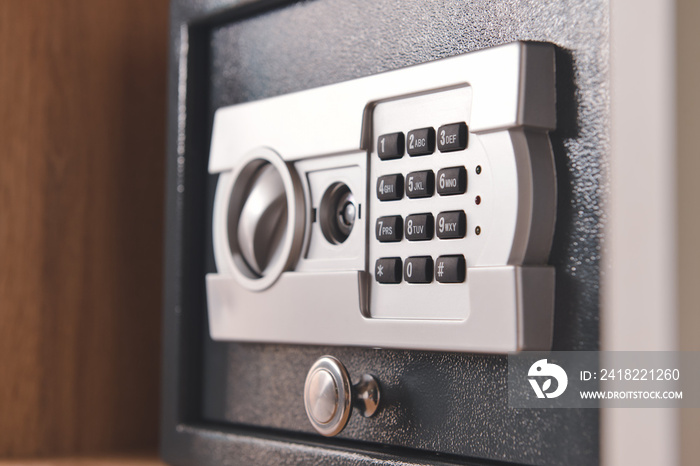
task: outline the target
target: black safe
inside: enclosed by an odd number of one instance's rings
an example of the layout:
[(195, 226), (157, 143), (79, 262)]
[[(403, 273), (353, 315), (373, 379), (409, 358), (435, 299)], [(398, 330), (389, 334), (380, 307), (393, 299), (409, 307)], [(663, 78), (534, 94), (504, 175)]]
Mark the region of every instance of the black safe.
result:
[[(161, 453), (169, 464), (596, 464), (599, 457), (599, 421), (597, 409), (516, 409), (508, 408), (506, 355), (499, 351), (444, 350), (425, 344), (352, 344), (352, 337), (335, 337), (344, 330), (320, 326), (316, 331), (329, 333), (309, 341), (248, 341), (212, 337), (207, 276), (217, 272), (213, 227), (217, 188), (222, 174), (212, 173), (210, 157), (216, 110), (338, 84), (447, 58), (494, 50), (519, 42), (528, 47), (548, 46), (555, 62), (553, 108), (557, 121), (548, 134), (556, 177), (556, 222), (550, 248), (542, 265), (552, 267), (554, 288), (550, 347), (557, 351), (598, 349), (599, 240), (599, 199), (608, 133), (606, 63), (608, 2), (583, 0), (558, 2), (440, 1), (309, 1), (305, 2), (174, 0), (171, 6), (169, 85), (163, 387)], [(382, 387), (379, 410), (372, 416), (350, 415), (343, 430), (332, 437), (321, 436), (309, 421), (303, 399), (308, 370), (325, 354), (338, 358), (354, 383), (364, 374), (372, 374)], [(439, 141), (441, 124), (457, 122), (435, 120), (430, 129), (408, 126), (400, 132), (403, 139), (419, 134), (435, 154), (461, 149), (458, 125), (451, 141)], [(408, 280), (408, 261), (438, 286), (437, 266), (460, 267), (460, 261), (434, 256), (426, 273), (426, 262), (404, 257), (398, 273)], [(367, 263), (374, 275), (396, 265), (382, 257)], [(427, 149), (407, 149), (406, 160), (428, 160)], [(454, 170), (455, 193), (431, 191), (437, 199), (462, 192), (459, 172)], [(375, 237), (373, 211), (365, 209), (367, 236)], [(469, 187), (477, 178), (476, 167), (464, 162)], [(463, 236), (477, 234), (467, 210)], [(391, 128), (367, 138), (379, 147), (379, 136), (396, 135)], [(436, 211), (432, 221), (451, 217), (461, 230), (459, 216), (447, 217)], [(370, 179), (367, 199), (375, 199), (375, 179)], [(313, 138), (318, 128), (309, 128), (298, 138)], [(372, 287), (392, 286), (369, 277)], [(454, 168), (445, 162), (433, 171)], [(477, 119), (468, 122), (470, 130), (478, 127)], [(402, 176), (420, 172), (406, 169)], [(342, 191), (335, 198), (348, 199)]]

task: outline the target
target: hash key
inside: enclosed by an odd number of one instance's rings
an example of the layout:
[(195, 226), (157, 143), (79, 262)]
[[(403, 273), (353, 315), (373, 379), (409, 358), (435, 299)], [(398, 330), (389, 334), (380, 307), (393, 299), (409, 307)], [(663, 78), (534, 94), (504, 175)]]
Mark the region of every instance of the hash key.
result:
[(449, 255), (438, 257), (435, 262), (435, 279), (440, 283), (460, 283), (464, 282), (466, 273), (466, 262), (463, 255)]

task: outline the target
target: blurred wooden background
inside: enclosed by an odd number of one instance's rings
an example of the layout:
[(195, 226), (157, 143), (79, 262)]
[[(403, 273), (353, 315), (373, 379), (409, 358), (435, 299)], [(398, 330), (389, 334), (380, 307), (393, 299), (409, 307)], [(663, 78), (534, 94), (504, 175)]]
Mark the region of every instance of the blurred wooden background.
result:
[(0, 300), (0, 458), (75, 455), (144, 449), (156, 452), (158, 426), (160, 335), (168, 6), (168, 0), (0, 0)]

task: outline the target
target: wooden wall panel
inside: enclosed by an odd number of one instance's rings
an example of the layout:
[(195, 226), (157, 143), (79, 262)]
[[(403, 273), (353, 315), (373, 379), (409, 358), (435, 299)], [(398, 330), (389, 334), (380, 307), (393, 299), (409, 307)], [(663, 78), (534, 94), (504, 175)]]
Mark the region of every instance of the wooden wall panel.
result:
[(0, 5), (0, 457), (67, 454), (156, 447), (157, 440), (161, 294), (168, 0), (1, 0)]

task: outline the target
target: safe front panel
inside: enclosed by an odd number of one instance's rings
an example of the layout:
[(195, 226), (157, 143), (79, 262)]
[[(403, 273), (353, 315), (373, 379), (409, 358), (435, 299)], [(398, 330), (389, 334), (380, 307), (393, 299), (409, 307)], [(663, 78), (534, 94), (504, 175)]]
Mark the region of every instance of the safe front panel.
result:
[[(483, 459), (534, 464), (592, 464), (598, 459), (598, 414), (593, 410), (512, 410), (507, 407), (505, 356), (325, 345), (219, 342), (210, 338), (204, 275), (216, 272), (210, 228), (218, 176), (207, 174), (214, 113), (218, 108), (316, 88), (517, 41), (541, 41), (555, 46), (556, 74), (556, 128), (550, 134), (557, 179), (556, 225), (548, 264), (556, 270), (552, 348), (558, 350), (597, 349), (598, 335), (599, 236), (603, 215), (600, 192), (605, 189), (600, 172), (606, 165), (608, 102), (606, 74), (607, 44), (607, 3), (590, 1), (541, 2), (401, 2), (401, 11), (394, 2), (368, 2), (350, 7), (344, 2), (262, 3), (180, 2), (173, 3), (168, 174), (168, 256), (165, 305), (164, 455), (176, 464), (244, 464), (246, 459), (271, 464), (318, 456), (340, 463), (357, 454), (364, 462), (382, 452), (422, 461), (454, 460)], [(329, 440), (315, 433), (304, 412), (303, 391), (306, 373), (317, 358), (327, 353), (341, 359), (354, 379), (367, 372), (376, 375), (384, 389), (383, 409), (370, 419), (353, 415), (343, 433)]]

